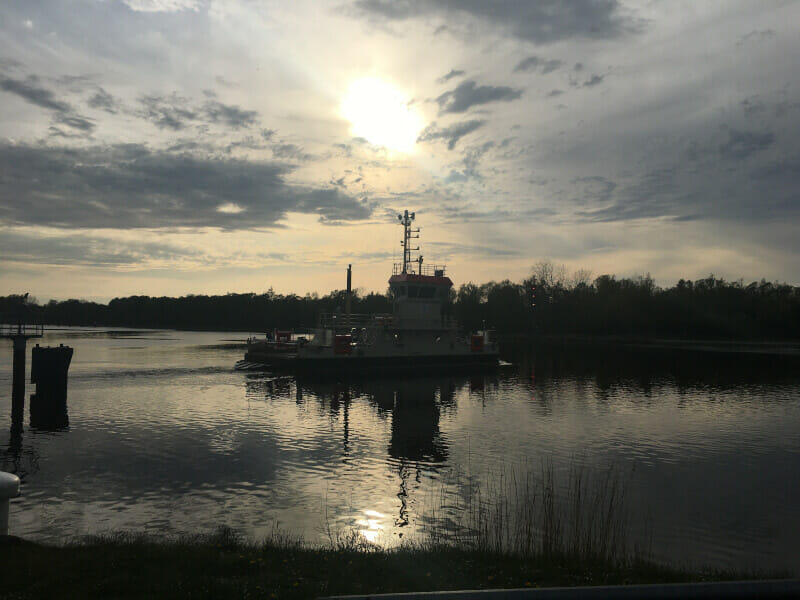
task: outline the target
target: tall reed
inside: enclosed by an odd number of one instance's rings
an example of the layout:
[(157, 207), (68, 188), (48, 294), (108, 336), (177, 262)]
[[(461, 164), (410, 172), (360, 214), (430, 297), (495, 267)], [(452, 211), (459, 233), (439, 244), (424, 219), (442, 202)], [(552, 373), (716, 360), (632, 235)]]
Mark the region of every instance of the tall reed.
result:
[(566, 480), (559, 481), (556, 470), (550, 462), (543, 462), (539, 469), (507, 468), (479, 483), (463, 486), (460, 494), (448, 493), (443, 486), (437, 503), (427, 512), (422, 531), (426, 543), (503, 554), (530, 556), (566, 557), (580, 560), (624, 562), (631, 558), (628, 539), (631, 514), (628, 502), (627, 479), (615, 466), (597, 472), (583, 466), (573, 466), (566, 472)]

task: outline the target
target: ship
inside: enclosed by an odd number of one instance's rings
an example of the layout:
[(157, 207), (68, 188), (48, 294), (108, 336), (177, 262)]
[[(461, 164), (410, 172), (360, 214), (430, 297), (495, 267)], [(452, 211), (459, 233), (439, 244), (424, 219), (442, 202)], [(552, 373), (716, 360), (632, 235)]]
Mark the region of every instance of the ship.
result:
[(414, 227), (415, 213), (406, 210), (397, 217), (403, 228), (403, 262), (394, 264), (388, 281), (393, 309), (391, 314), (356, 314), (350, 312), (351, 284), (351, 265), (347, 270), (347, 292), (344, 310), (320, 315), (317, 326), (309, 335), (299, 335), (287, 330), (278, 330), (265, 335), (248, 338), (244, 359), (236, 364), (237, 369), (264, 369), (312, 374), (357, 372), (436, 371), (444, 369), (483, 370), (499, 366), (499, 350), (494, 332), (485, 328), (480, 331), (465, 331), (448, 312), (453, 283), (446, 273), (446, 266), (424, 263), (418, 247), (411, 247), (420, 236), (420, 229)]

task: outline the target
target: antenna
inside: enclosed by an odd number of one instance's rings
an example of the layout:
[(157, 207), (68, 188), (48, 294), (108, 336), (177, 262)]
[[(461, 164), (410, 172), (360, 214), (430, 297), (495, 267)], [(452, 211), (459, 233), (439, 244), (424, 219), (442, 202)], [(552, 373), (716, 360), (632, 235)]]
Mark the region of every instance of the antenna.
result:
[(415, 213), (405, 210), (402, 215), (398, 215), (398, 219), (404, 227), (403, 241), (400, 242), (404, 249), (404, 253), (402, 274), (413, 273), (411, 254), (412, 251), (419, 251), (419, 247), (412, 248), (409, 242), (413, 239), (419, 239), (420, 228), (412, 229), (411, 225), (415, 218)]

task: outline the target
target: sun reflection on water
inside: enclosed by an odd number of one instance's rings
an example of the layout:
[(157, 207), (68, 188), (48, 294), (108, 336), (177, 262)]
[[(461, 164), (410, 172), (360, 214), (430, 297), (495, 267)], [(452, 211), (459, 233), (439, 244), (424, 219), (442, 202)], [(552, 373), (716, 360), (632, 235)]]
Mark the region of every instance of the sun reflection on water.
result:
[(369, 543), (377, 543), (385, 528), (385, 527), (380, 521), (385, 519), (386, 515), (374, 510), (365, 510), (363, 514), (370, 518), (356, 520), (356, 524), (360, 527), (359, 532)]

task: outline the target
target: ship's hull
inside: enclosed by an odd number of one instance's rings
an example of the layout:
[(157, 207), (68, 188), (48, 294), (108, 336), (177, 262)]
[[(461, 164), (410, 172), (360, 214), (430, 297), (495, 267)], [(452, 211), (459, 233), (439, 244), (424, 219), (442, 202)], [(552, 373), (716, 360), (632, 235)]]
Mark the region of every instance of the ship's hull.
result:
[(289, 353), (279, 354), (267, 353), (251, 350), (246, 353), (242, 367), (250, 369), (260, 366), (266, 369), (296, 373), (313, 374), (366, 373), (375, 374), (379, 373), (420, 372), (440, 372), (444, 370), (467, 372), (490, 370), (499, 367), (499, 358), (496, 352), (466, 354), (462, 353), (458, 354), (370, 356), (347, 355), (343, 356), (305, 356)]

